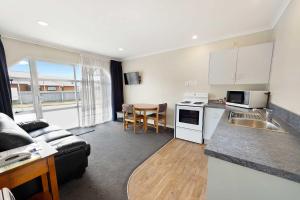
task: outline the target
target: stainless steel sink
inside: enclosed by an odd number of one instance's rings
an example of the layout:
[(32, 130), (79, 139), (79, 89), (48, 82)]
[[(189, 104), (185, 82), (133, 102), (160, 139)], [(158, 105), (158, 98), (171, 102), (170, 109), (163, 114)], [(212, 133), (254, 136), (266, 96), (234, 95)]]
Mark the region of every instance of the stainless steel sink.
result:
[(267, 121), (265, 115), (261, 112), (256, 111), (252, 112), (239, 112), (231, 111), (229, 117), (229, 123), (234, 125), (247, 127), (251, 128), (255, 128), (268, 130), (278, 132), (286, 133), (286, 131), (281, 127), (279, 123), (272, 119), (271, 121)]

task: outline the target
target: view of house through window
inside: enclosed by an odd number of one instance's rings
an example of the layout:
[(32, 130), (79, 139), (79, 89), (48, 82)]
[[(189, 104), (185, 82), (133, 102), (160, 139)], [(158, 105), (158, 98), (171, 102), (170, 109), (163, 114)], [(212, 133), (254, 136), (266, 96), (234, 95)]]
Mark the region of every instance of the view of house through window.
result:
[[(42, 61), (36, 61), (31, 67), (28, 60), (23, 60), (13, 66), (9, 67), (9, 73), (11, 81), (11, 88), (13, 100), (13, 109), (16, 121), (26, 121), (38, 118), (42, 118), (51, 123), (59, 126), (63, 128), (71, 128), (79, 126), (79, 112), (80, 96), (78, 88), (80, 87), (81, 71), (79, 66), (65, 64), (61, 64)], [(32, 89), (36, 86), (36, 90)]]
[(79, 80), (75, 74), (75, 66), (71, 65), (63, 64), (52, 63), (43, 61), (36, 61), (36, 65), (40, 100), (41, 109), (43, 117), (45, 120), (64, 128), (71, 128), (79, 126), (79, 122), (78, 101), (80, 98), (79, 92), (76, 88), (77, 83)]
[(31, 77), (30, 68), (28, 60), (23, 60), (18, 63), (8, 68), (11, 86), (12, 102), (13, 106), (13, 110), (15, 117), (16, 121), (32, 120), (36, 119), (36, 115), (33, 103), (32, 79)]

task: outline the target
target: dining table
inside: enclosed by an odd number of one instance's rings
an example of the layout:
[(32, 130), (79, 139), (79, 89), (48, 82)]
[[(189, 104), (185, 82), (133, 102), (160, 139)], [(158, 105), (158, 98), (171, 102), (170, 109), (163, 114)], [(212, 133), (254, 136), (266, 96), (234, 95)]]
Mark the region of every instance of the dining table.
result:
[(147, 124), (147, 112), (153, 112), (157, 110), (158, 106), (157, 104), (133, 104), (134, 107), (136, 111), (137, 111), (143, 112), (143, 126), (144, 132), (147, 132), (148, 127)]

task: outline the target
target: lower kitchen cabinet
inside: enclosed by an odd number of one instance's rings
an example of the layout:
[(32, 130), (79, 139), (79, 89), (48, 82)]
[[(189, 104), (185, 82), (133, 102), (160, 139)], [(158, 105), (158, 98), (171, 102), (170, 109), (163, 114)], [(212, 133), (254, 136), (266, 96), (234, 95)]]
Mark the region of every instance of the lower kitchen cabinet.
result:
[(300, 196), (300, 184), (296, 182), (262, 172), (242, 166), (229, 162), (209, 156), (208, 157), (208, 173), (207, 196), (207, 200), (277, 200), (298, 200)]
[(226, 109), (218, 108), (205, 107), (204, 118), (204, 139), (205, 143), (209, 140), (210, 140), (218, 124), (218, 123), (222, 116), (225, 110)]

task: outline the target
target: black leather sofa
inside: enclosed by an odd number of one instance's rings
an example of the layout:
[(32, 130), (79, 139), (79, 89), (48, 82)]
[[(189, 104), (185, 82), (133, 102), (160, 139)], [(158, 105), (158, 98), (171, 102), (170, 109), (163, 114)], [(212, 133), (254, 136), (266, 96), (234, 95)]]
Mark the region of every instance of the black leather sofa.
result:
[[(4, 151), (10, 149), (22, 146), (38, 141), (44, 141), (56, 148), (58, 152), (55, 156), (55, 161), (58, 183), (61, 184), (72, 179), (81, 177), (88, 165), (88, 157), (90, 154), (90, 145), (80, 137), (74, 135), (70, 132), (62, 129), (58, 126), (45, 124), (45, 122), (30, 122), (25, 124), (27, 132), (21, 128), (23, 124), (19, 125), (6, 115), (0, 112), (0, 151)], [(34, 191), (39, 189), (39, 180), (37, 180), (15, 189), (14, 193), (17, 197), (17, 199), (22, 199), (31, 195)]]

